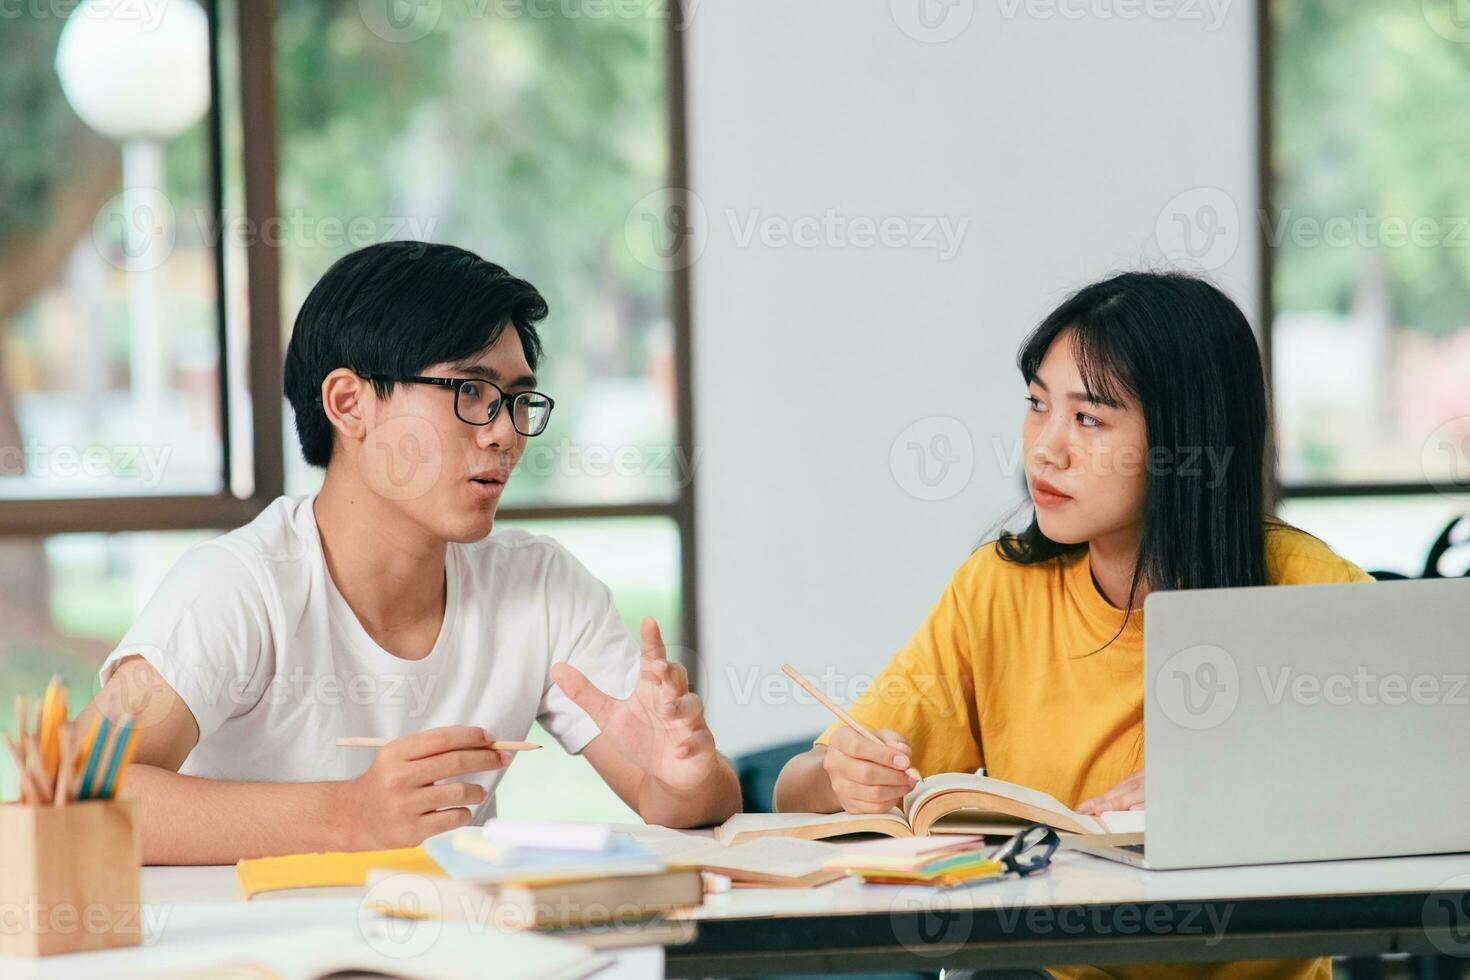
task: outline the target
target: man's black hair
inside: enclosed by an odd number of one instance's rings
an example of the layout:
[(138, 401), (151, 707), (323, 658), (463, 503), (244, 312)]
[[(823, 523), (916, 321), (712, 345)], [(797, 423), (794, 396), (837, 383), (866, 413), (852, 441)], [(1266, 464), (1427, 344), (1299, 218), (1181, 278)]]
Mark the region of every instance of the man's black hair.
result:
[[(416, 375), (429, 365), (472, 358), (496, 342), (508, 324), (517, 331), (528, 365), (535, 370), (543, 348), (535, 326), (548, 314), (546, 302), (534, 286), (467, 250), (448, 245), (401, 241), (370, 245), (335, 262), (309, 293), (296, 319), (285, 360), (284, 389), (292, 406), (303, 456), (309, 464), (326, 467), (332, 452), (333, 430), (322, 405), (321, 386), (328, 373), (342, 367), (364, 374)], [(386, 397), (394, 386), (390, 383), (374, 383), (379, 395)]]

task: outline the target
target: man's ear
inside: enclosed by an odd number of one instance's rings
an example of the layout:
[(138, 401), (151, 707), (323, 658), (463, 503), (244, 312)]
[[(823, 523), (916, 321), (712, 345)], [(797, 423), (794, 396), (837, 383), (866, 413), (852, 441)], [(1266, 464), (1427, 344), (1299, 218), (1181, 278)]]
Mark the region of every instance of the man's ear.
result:
[(369, 403), (375, 396), (370, 383), (349, 369), (339, 368), (329, 373), (322, 382), (321, 395), (324, 412), (341, 440), (359, 443), (365, 439), (368, 432), (366, 414), (372, 410)]

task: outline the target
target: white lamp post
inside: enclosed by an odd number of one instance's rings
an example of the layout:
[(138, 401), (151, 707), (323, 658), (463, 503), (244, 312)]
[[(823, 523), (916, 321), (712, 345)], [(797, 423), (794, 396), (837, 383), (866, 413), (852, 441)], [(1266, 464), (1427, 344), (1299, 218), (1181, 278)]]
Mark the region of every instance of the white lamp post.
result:
[(138, 5), (124, 0), (85, 0), (71, 14), (60, 37), (55, 65), (64, 93), (79, 117), (95, 130), (121, 143), (123, 169), (123, 237), (128, 283), (133, 398), (143, 425), (150, 434), (160, 433), (165, 364), (161, 326), (158, 271), (172, 244), (172, 210), (164, 193), (164, 145), (202, 117), (210, 103), (208, 20), (195, 0), (171, 0), (146, 16)]

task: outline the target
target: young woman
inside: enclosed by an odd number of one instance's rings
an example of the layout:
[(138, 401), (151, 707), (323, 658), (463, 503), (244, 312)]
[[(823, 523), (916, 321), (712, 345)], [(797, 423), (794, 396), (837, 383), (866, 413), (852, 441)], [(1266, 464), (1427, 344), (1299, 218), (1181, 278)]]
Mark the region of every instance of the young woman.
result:
[[(1370, 580), (1320, 541), (1265, 514), (1269, 419), (1260, 355), (1247, 321), (1230, 299), (1205, 281), (1179, 274), (1128, 273), (1085, 287), (1048, 316), (1024, 343), (1018, 361), (1027, 388), (1023, 432), (1025, 475), (1036, 515), (1027, 528), (981, 547), (957, 572), (927, 619), (851, 711), (887, 741), (884, 749), (835, 724), (783, 770), (774, 795), (780, 811), (881, 812), (893, 807), (914, 784), (904, 772), (911, 765), (926, 774), (987, 768), (993, 776), (1044, 791), (1087, 814), (1144, 806), (1142, 601), (1151, 590)], [(1324, 959), (1054, 971), (1067, 976), (1331, 977)]]

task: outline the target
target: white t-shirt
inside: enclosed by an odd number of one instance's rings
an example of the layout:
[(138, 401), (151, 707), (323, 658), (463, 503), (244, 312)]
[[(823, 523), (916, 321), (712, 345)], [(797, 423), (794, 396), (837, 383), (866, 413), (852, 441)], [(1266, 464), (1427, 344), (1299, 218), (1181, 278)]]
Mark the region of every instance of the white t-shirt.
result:
[[(553, 662), (570, 662), (613, 697), (627, 697), (637, 681), (640, 652), (612, 603), (610, 591), (555, 541), (519, 530), (497, 532), (472, 545), (448, 544), (446, 559), (446, 611), (440, 632), (430, 654), (416, 662), (395, 657), (371, 640), (327, 573), (311, 497), (281, 497), (248, 525), (191, 549), (175, 565), (100, 671), (104, 684), (124, 656), (143, 655), (187, 704), (199, 726), (200, 740), (181, 767), (180, 773), (236, 781), (307, 781), (355, 778), (369, 766), (374, 749), (334, 747), (334, 739), (345, 736), (397, 737), (441, 725), (482, 725), (503, 740), (524, 740), (535, 720), (569, 752), (577, 753), (599, 732), (594, 722), (549, 680)], [(468, 775), (493, 794), (502, 772)], [(494, 814), (493, 795), (473, 815), (477, 823)]]

